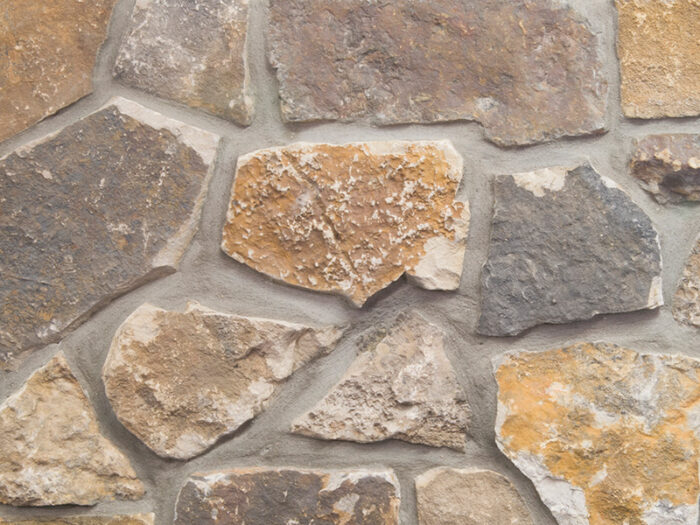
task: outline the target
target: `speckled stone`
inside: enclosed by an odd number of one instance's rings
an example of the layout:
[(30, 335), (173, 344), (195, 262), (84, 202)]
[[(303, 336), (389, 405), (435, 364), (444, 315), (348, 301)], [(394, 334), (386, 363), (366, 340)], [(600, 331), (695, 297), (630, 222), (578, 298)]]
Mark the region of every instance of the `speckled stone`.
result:
[(134, 515), (96, 516), (79, 516), (65, 517), (45, 518), (23, 519), (5, 519), (0, 518), (0, 524), (15, 525), (154, 525), (154, 514), (136, 514)]
[(675, 294), (673, 302), (673, 314), (676, 320), (684, 324), (700, 327), (700, 238), (698, 238), (683, 270), (682, 276)]

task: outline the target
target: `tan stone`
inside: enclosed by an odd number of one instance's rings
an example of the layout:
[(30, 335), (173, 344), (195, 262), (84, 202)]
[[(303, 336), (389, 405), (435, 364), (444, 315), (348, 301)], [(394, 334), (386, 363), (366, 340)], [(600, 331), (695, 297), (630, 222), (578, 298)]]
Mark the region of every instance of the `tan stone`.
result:
[(700, 238), (698, 238), (694, 248), (689, 257), (683, 270), (683, 273), (674, 297), (673, 304), (673, 314), (676, 320), (684, 324), (700, 327)]
[(0, 405), (0, 503), (33, 506), (74, 504), (81, 505), (92, 505), (100, 501), (116, 499), (138, 499), (143, 495), (144, 489), (127, 459), (100, 431), (95, 413), (80, 385), (72, 373), (63, 355), (60, 353), (45, 366), (33, 374), (21, 389)]
[(4, 519), (0, 518), (0, 524), (15, 525), (154, 525), (154, 514), (137, 514), (135, 515), (97, 516), (81, 516), (46, 518), (24, 519)]
[(396, 141), (339, 145), (305, 143), (257, 151), (239, 158), (229, 211), (223, 234), (222, 249), (234, 259), (274, 278), (296, 286), (344, 295), (358, 306), (406, 273), (418, 285), (428, 289), (451, 290), (459, 286), (469, 220), (468, 203), (454, 200), (462, 174), (462, 160), (449, 141), (419, 142)]

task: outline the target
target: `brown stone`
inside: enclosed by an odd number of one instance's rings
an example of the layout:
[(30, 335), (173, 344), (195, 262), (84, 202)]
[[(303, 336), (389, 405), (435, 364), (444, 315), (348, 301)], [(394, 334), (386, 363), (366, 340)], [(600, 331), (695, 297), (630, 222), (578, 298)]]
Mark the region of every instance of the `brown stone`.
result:
[(462, 159), (448, 141), (420, 142), (395, 141), (338, 145), (305, 143), (257, 151), (239, 158), (229, 211), (223, 234), (222, 248), (228, 255), (260, 272), (290, 284), (314, 290), (342, 294), (359, 307), (371, 296), (406, 274), (417, 284), (428, 289), (452, 290), (459, 286), (469, 219), (468, 203), (454, 200), (462, 174)]
[(22, 519), (4, 519), (0, 518), (0, 524), (15, 525), (154, 525), (154, 514), (138, 514), (136, 515), (98, 516), (81, 516), (46, 518)]
[(689, 257), (683, 270), (683, 273), (674, 297), (673, 306), (673, 314), (676, 320), (684, 324), (700, 327), (700, 238), (698, 238), (694, 248)]
[(423, 123), (472, 119), (481, 123), (488, 139), (502, 146), (530, 144), (569, 136), (604, 132), (607, 100), (607, 83), (603, 69), (600, 42), (584, 18), (571, 9), (551, 0), (512, 0), (504, 3), (487, 0), (401, 0), (378, 2), (371, 0), (271, 0), (268, 33), (270, 62), (277, 72), (283, 118), (288, 121), (341, 120), (369, 120), (376, 124)]
[(29, 1), (23, 0), (4, 0), (0, 5), (0, 141), (7, 139), (88, 94), (92, 91), (92, 75), (97, 53), (105, 38), (108, 24), (115, 0), (92, 0), (88, 3), (74, 0)]

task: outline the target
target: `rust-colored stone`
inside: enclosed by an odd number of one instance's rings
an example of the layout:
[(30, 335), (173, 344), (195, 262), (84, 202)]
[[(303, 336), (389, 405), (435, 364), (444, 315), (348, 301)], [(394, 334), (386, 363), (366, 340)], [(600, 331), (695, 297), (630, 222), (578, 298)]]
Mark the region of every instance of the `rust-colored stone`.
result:
[(136, 515), (98, 516), (79, 516), (48, 518), (20, 519), (5, 519), (0, 518), (0, 524), (5, 525), (154, 525), (154, 514), (138, 514)]

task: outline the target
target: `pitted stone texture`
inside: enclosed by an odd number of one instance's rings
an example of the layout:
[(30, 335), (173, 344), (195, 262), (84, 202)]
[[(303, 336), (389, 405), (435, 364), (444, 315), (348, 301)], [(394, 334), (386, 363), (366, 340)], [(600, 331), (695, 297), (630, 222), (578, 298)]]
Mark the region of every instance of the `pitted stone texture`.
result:
[(270, 62), (277, 71), (283, 117), (288, 121), (343, 120), (368, 119), (377, 124), (422, 123), (471, 119), (483, 124), (487, 138), (500, 145), (524, 145), (569, 136), (604, 132), (607, 100), (607, 84), (599, 54), (600, 43), (584, 19), (571, 9), (549, 0), (515, 0), (510, 2), (438, 0), (401, 0), (381, 3), (370, 0), (271, 0), (268, 34)]
[(462, 175), (462, 160), (449, 141), (417, 142), (394, 141), (338, 145), (305, 143), (257, 151), (239, 158), (221, 249), (234, 259), (274, 278), (296, 286), (344, 295), (358, 306), (406, 273), (420, 286), (428, 289), (451, 290), (459, 287), (469, 220), (468, 203), (454, 200)]
[(618, 35), (617, 50), (620, 61), (622, 108), (625, 115), (634, 118), (653, 118), (694, 116), (700, 114), (700, 41), (696, 37), (700, 32), (700, 2), (696, 0), (616, 0), (618, 15)]
[(134, 6), (130, 31), (122, 42), (114, 69), (114, 76), (125, 84), (241, 124), (250, 124), (253, 106), (246, 56), (246, 44), (248, 9), (248, 0), (139, 0)]
[(486, 470), (459, 470), (444, 467), (431, 470), (416, 478), (416, 487), (419, 525), (534, 525), (528, 509), (520, 495), (508, 479), (498, 473)]
[(442, 331), (414, 312), (401, 315), (389, 332), (367, 348), (360, 354), (340, 381), (312, 410), (299, 418), (293, 425), (293, 432), (317, 438), (347, 440), (364, 443), (380, 441), (393, 438), (424, 445), (464, 450), (470, 411), (465, 395), (457, 381), (455, 373), (444, 351)]
[(626, 312), (657, 307), (663, 304), (661, 285), (661, 258), (658, 236), (648, 216), (611, 180), (598, 174), (588, 164), (574, 169), (557, 167), (496, 178), (494, 184), (495, 200), (488, 260), (482, 269), (481, 314), (478, 326), (479, 333), (496, 336), (515, 335), (535, 325), (546, 323), (556, 324), (589, 319), (598, 314)]
[(493, 361), (499, 390), (496, 429), (498, 446), (534, 483), (543, 501), (561, 525), (588, 525), (651, 524), (697, 525), (700, 488), (698, 476), (698, 451), (700, 431), (700, 361), (679, 356), (642, 354), (610, 344), (580, 343), (569, 347), (541, 352), (523, 352), (505, 355)]
[(235, 470), (193, 475), (180, 491), (177, 503), (175, 525), (203, 525), (216, 524), (239, 525), (399, 525), (399, 481), (391, 470), (314, 471), (292, 468), (267, 469), (261, 468), (245, 468)]
[(700, 135), (686, 134), (667, 134), (663, 135), (650, 135), (635, 142), (633, 156), (630, 163), (631, 174), (637, 178), (644, 189), (653, 195), (656, 200), (661, 203), (675, 203), (683, 201), (700, 201)]
[(22, 388), (0, 405), (0, 503), (13, 505), (36, 506), (75, 504), (80, 505), (92, 505), (102, 501), (116, 499), (139, 499), (145, 492), (128, 460), (100, 431), (95, 413), (80, 385), (72, 373), (63, 355), (59, 354), (30, 377)]
[(0, 83), (0, 141), (7, 139), (88, 94), (92, 91), (92, 75), (97, 53), (106, 36), (107, 28), (115, 0), (92, 0), (88, 3), (77, 0), (53, 0), (49, 2), (18, 0), (4, 0), (0, 5)]
[(113, 340), (103, 372), (106, 393), (120, 421), (150, 448), (160, 456), (187, 459), (203, 452), (223, 436), (231, 433), (263, 410), (279, 384), (299, 368), (315, 358), (330, 352), (341, 335), (341, 331), (332, 327), (316, 329), (303, 325), (223, 314), (190, 302), (185, 312), (166, 311), (146, 303), (131, 314), (118, 330)]
[(125, 99), (114, 99), (103, 109), (38, 142), (23, 147), (0, 160), (0, 273), (3, 281), (0, 287), (0, 369), (12, 367), (15, 358), (31, 348), (55, 341), (67, 330), (79, 324), (110, 300), (148, 281), (174, 271), (197, 227), (218, 141), (217, 136), (164, 117)]
[(0, 517), (0, 524), (13, 525), (154, 525), (154, 514), (139, 514), (137, 515), (99, 516), (81, 516), (67, 517), (45, 518), (4, 520)]
[(684, 324), (700, 327), (700, 238), (698, 238), (684, 269), (681, 280), (675, 294), (673, 304), (673, 314), (676, 320)]

